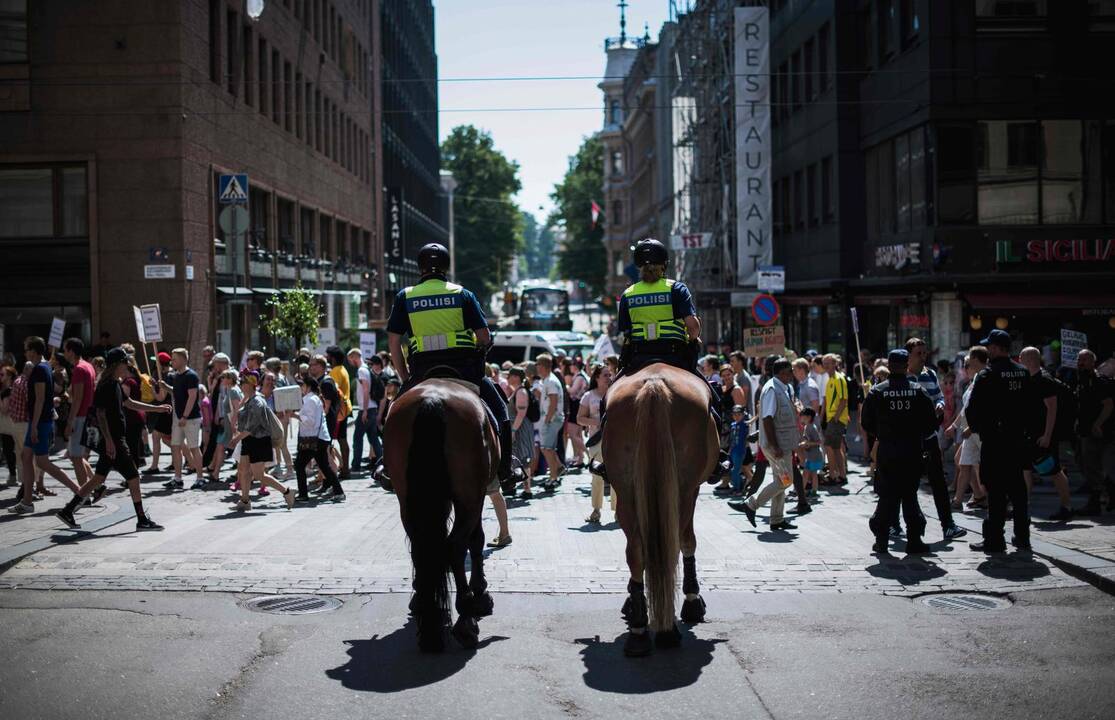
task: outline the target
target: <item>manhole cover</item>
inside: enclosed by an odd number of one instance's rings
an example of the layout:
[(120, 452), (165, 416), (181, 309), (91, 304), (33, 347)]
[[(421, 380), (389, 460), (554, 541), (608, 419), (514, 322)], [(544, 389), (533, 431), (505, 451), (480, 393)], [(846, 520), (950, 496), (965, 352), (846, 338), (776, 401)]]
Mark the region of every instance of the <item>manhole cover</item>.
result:
[(934, 594), (919, 598), (923, 604), (932, 608), (941, 610), (964, 611), (981, 611), (1003, 609), (1011, 606), (1011, 601), (1006, 598), (986, 595), (970, 594)]
[(257, 612), (285, 615), (298, 615), (319, 613), (335, 610), (342, 606), (342, 602), (338, 599), (331, 597), (323, 597), (304, 595), (285, 595), (281, 596), (266, 596), (253, 598), (242, 603), (242, 607)]

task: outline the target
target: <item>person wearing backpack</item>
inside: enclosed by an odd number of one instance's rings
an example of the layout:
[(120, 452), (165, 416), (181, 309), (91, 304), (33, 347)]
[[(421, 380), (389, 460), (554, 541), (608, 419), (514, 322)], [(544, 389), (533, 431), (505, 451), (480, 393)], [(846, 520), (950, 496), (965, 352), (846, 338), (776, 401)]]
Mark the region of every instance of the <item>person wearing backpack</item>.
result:
[(1075, 415), (1074, 403), (1062, 400), (1063, 395), (1071, 396), (1069, 389), (1043, 369), (1040, 350), (1035, 347), (1026, 347), (1020, 352), (1019, 361), (1031, 373), (1030, 387), (1035, 396), (1033, 406), (1040, 408), (1029, 432), (1033, 448), (1033, 457), (1029, 468), (1024, 474), (1028, 490), (1032, 490), (1034, 472), (1042, 477), (1051, 478), (1059, 498), (1060, 508), (1047, 519), (1054, 522), (1066, 522), (1073, 517), (1069, 482), (1060, 462), (1059, 445), (1068, 436), (1059, 431), (1065, 421), (1069, 422), (1070, 434)]

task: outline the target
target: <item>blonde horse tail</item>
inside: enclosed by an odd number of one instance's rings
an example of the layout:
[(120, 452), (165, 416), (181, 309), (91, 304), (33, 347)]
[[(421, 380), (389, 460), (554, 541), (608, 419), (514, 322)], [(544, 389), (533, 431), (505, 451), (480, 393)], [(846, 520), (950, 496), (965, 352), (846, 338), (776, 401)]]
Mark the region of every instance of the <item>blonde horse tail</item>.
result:
[(632, 499), (634, 503), (642, 546), (651, 629), (658, 632), (674, 628), (677, 565), (680, 548), (679, 506), (680, 502), (679, 483), (671, 422), (671, 408), (673, 394), (662, 378), (650, 378), (640, 387), (635, 399), (635, 456)]

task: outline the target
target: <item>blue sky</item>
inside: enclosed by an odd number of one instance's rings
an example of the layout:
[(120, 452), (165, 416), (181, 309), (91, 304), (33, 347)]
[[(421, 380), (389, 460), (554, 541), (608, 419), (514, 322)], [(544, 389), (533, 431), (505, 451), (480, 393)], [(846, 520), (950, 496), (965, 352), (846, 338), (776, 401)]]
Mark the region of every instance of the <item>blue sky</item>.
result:
[[(491, 132), (497, 148), (519, 164), (523, 189), (516, 198), (521, 208), (534, 213), (541, 221), (553, 207), (548, 194), (563, 175), (582, 138), (598, 130), (602, 121), (602, 102), (597, 83), (605, 65), (603, 38), (619, 34), (619, 11), (614, 0), (436, 0), (436, 46), (439, 59), (440, 133), (443, 139), (457, 124), (472, 124)], [(668, 0), (629, 0), (627, 34), (640, 37), (647, 21), (653, 38), (668, 15)], [(592, 79), (560, 80), (445, 82), (452, 78), (498, 78), (587, 76)], [(513, 108), (556, 108), (590, 108), (560, 111), (506, 111)]]

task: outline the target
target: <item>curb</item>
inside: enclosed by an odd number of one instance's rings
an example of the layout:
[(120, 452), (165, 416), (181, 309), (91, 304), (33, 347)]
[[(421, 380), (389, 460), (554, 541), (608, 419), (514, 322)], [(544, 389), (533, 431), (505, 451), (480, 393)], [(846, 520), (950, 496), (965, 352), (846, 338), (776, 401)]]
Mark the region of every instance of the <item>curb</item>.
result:
[(66, 544), (92, 536), (96, 532), (120, 523), (134, 517), (134, 510), (128, 506), (120, 507), (113, 504), (109, 507), (118, 507), (115, 511), (104, 514), (82, 525), (80, 529), (62, 529), (46, 536), (29, 540), (0, 550), (0, 574), (2, 574), (26, 557), (58, 545)]

